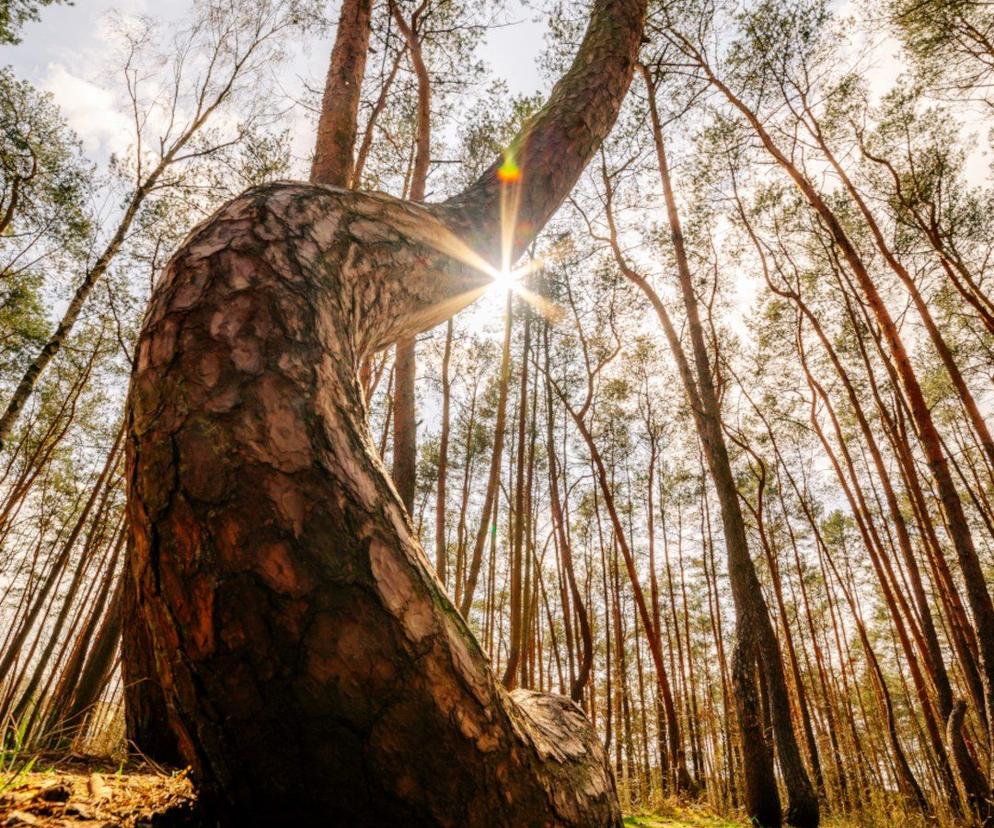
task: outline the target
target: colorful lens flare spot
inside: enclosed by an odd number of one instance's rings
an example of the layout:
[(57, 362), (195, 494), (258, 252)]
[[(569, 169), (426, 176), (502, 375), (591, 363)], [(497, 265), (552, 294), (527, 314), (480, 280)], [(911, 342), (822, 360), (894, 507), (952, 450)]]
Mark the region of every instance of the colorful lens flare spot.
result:
[(500, 181), (507, 183), (515, 183), (520, 181), (522, 177), (521, 171), (511, 155), (507, 154), (502, 165), (498, 170), (497, 175)]

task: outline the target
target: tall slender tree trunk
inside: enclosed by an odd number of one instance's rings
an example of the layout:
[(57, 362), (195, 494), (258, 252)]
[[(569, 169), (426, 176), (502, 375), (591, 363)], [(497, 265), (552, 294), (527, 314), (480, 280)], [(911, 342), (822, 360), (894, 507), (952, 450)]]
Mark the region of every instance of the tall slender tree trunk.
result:
[[(729, 574), (737, 615), (743, 624), (754, 626), (756, 650), (766, 681), (779, 761), (788, 793), (787, 822), (802, 828), (819, 825), (818, 801), (804, 765), (793, 728), (789, 698), (779, 646), (749, 549), (736, 486), (721, 426), (721, 415), (690, 270), (668, 167), (659, 119), (657, 112), (653, 117), (653, 129), (661, 177), (676, 258), (680, 289), (687, 315), (701, 406), (702, 441), (719, 500), (729, 562)], [(650, 98), (651, 112), (655, 113), (655, 100)]]
[(448, 458), (450, 435), (451, 383), (450, 376), (450, 367), (453, 339), (453, 322), (450, 318), (447, 324), (441, 369), (442, 403), (435, 510), (435, 559), (436, 573), (445, 586), (448, 582), (448, 564), (446, 523)]
[(476, 589), (486, 540), (496, 522), (498, 492), (506, 426), (508, 387), (510, 379), (510, 348), (513, 323), (512, 312), (513, 307), (512, 294), (508, 291), (505, 308), (504, 331), (493, 444), (483, 507), (468, 566), (459, 609), (464, 618), (468, 616)]
[(703, 56), (684, 40), (684, 45), (699, 64), (710, 82), (741, 113), (767, 151), (791, 179), (810, 206), (823, 222), (840, 254), (854, 277), (884, 337), (902, 389), (907, 398), (918, 438), (937, 489), (949, 535), (957, 554), (978, 637), (986, 707), (988, 755), (994, 758), (994, 671), (994, 607), (963, 505), (951, 474), (949, 460), (901, 334), (862, 258), (836, 214), (807, 177), (779, 148), (756, 114), (717, 77)]
[[(565, 518), (559, 491), (558, 461), (554, 444), (554, 430), (553, 391), (549, 373), (549, 327), (547, 322), (543, 330), (544, 337), (546, 409), (546, 440), (550, 485), (550, 497), (554, 527), (557, 537), (561, 561), (572, 602), (572, 610), (576, 615), (581, 648), (579, 664), (570, 687), (570, 696), (576, 703), (581, 701), (584, 688), (590, 679), (593, 660), (593, 640), (587, 609), (577, 581), (571, 543), (567, 533)], [(570, 613), (565, 610), (567, 604), (564, 600), (564, 610), (567, 617)], [(567, 620), (567, 625), (567, 631), (571, 628)]]
[(644, 628), (666, 712), (668, 739), (677, 790), (688, 791), (692, 785), (686, 767), (686, 761), (672, 689), (663, 660), (659, 630), (654, 625), (637, 572), (633, 555), (626, 539), (623, 526), (618, 515), (604, 462), (591, 433), (583, 418), (564, 401), (590, 453), (600, 491), (612, 523), (616, 542), (621, 552), (632, 588), (638, 614)]
[[(396, 374), (396, 395), (394, 415), (393, 480), (409, 514), (413, 514), (413, 507), (417, 483), (417, 414), (415, 389), (417, 374), (416, 341), (415, 336), (406, 336), (397, 341), (395, 354)], [(430, 77), (424, 58), (421, 38), (418, 27), (420, 13), (426, 8), (426, 3), (420, 4), (408, 22), (396, 0), (390, 0), (391, 13), (405, 41), (417, 81), (417, 117), (415, 133), (415, 152), (408, 198), (415, 202), (422, 202), (425, 198), (430, 160), (431, 132), (431, 86)]]
[(343, 0), (336, 38), (332, 51), (317, 130), (315, 151), (310, 178), (313, 183), (347, 187), (352, 183), (358, 112), (369, 46), (372, 0)]
[[(796, 826), (817, 826), (819, 822), (818, 801), (802, 760), (793, 729), (789, 699), (778, 642), (749, 551), (741, 509), (721, 426), (721, 416), (676, 203), (672, 187), (651, 75), (644, 66), (639, 66), (649, 92), (650, 118), (681, 290), (688, 321), (695, 373), (691, 378), (687, 358), (678, 359), (721, 508), (730, 577), (739, 631), (736, 652), (733, 656), (735, 685), (743, 733), (756, 725), (740, 698), (755, 700), (755, 692), (749, 687), (753, 658), (743, 647), (756, 646), (767, 686), (780, 763), (789, 796), (787, 821)], [(746, 763), (746, 773), (757, 777), (746, 785), (750, 814), (762, 824), (779, 824), (779, 805), (768, 790), (772, 774), (763, 770), (761, 762), (769, 756), (761, 753)], [(673, 326), (664, 324), (676, 357), (682, 348), (671, 331)], [(657, 312), (662, 319), (661, 304), (656, 300)]]
[(531, 324), (531, 314), (525, 309), (525, 317), (519, 387), (516, 473), (513, 508), (513, 527), (511, 541), (509, 615), (509, 651), (502, 682), (509, 690), (516, 687), (525, 630), (525, 608), (528, 602), (523, 588), (522, 579), (526, 568), (524, 560), (524, 533), (526, 521), (525, 484), (526, 451), (525, 446), (528, 411), (527, 401), (529, 377), (528, 366)]

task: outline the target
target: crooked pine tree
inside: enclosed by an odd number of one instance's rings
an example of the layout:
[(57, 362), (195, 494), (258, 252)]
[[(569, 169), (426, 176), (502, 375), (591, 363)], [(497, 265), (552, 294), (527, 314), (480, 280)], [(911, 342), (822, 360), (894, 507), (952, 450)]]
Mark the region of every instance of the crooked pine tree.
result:
[[(472, 634), (433, 573), (370, 436), (358, 370), (367, 355), (445, 321), (480, 295), (491, 279), (457, 253), (467, 247), (500, 262), (501, 186), (498, 161), (470, 188), (442, 205), (419, 205), (382, 195), (300, 183), (276, 183), (247, 191), (194, 230), (174, 257), (152, 298), (141, 335), (128, 403), (129, 584), (136, 607), (126, 623), (143, 624), (178, 747), (222, 823), (601, 826), (621, 824), (618, 802), (603, 751), (581, 710), (562, 697), (501, 688)], [(610, 129), (629, 85), (641, 37), (646, 0), (596, 0), (576, 61), (514, 144), (522, 178), (512, 245), (520, 253), (548, 220)]]

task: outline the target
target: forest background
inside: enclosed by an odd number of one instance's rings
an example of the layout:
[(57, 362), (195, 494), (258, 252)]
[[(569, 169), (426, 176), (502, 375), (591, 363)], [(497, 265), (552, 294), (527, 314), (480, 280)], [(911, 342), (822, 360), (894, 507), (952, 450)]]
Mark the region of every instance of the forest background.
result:
[[(466, 313), (417, 339), (415, 468), (408, 479), (411, 514), (427, 554), (507, 683), (575, 695), (608, 747), (625, 807), (651, 808), (667, 795), (692, 792), (723, 812), (742, 804), (742, 760), (732, 661), (736, 615), (720, 506), (679, 360), (696, 360), (690, 304), (696, 307), (751, 554), (775, 630), (802, 765), (829, 811), (922, 815), (957, 822), (974, 808), (966, 767), (990, 776), (990, 671), (984, 633), (994, 544), (994, 447), (989, 432), (994, 355), (989, 172), (994, 20), (963, 3), (830, 5), (776, 0), (741, 5), (694, 2), (652, 7), (640, 69), (613, 135), (528, 256), (534, 267), (523, 284), (499, 284)], [(66, 745), (107, 754), (126, 750), (118, 644), (124, 606), (118, 586), (124, 548), (122, 410), (137, 332), (152, 285), (188, 229), (249, 185), (306, 176), (337, 7), (286, 0), (212, 0), (166, 7), (108, 2), (46, 6), (2, 45), (0, 169), (0, 724), (23, 750)], [(417, 47), (430, 81), (430, 144), (422, 198), (435, 202), (460, 189), (500, 151), (572, 55), (588, 13), (585, 3), (374, 3), (372, 47), (361, 101), (355, 184), (407, 197), (416, 186), (419, 133)], [(368, 365), (369, 417), (389, 468), (400, 388), (392, 348)], [(761, 721), (768, 734), (778, 729), (769, 686), (760, 676)], [(674, 245), (671, 205), (682, 223), (685, 252)]]

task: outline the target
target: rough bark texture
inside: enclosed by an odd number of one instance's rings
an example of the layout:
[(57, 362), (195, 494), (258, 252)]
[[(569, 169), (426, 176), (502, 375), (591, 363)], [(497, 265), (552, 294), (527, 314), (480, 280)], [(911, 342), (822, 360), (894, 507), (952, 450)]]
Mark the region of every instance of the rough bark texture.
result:
[[(286, 182), (255, 189), (232, 201), (192, 234), (171, 262), (153, 297), (138, 347), (128, 409), (128, 504), (132, 541), (130, 565), (172, 726), (182, 753), (223, 822), (377, 825), (619, 825), (620, 813), (604, 754), (581, 710), (566, 699), (529, 693), (507, 694), (494, 679), (485, 656), (432, 572), (368, 432), (358, 369), (366, 355), (446, 320), (480, 294), (490, 278), (450, 257), (458, 237), (493, 254), (499, 246), (498, 193), (484, 183), (450, 204), (429, 209), (384, 196)], [(631, 77), (645, 0), (599, 0), (575, 65), (521, 139), (526, 229), (516, 228), (519, 250), (560, 203), (613, 122)]]
[[(575, 61), (553, 90), (547, 102), (512, 143), (513, 154), (523, 177), (514, 231), (512, 260), (518, 257), (559, 206), (600, 144), (614, 119), (613, 112), (605, 122), (612, 102), (623, 98), (631, 79), (638, 42), (630, 43), (630, 53), (623, 57), (620, 50), (632, 35), (631, 20), (645, 8), (645, 0), (598, 0), (594, 5), (589, 29)], [(445, 215), (457, 225), (465, 225), (475, 238), (489, 240), (489, 257), (495, 263), (500, 261), (500, 190), (502, 185), (498, 172), (505, 160), (499, 157), (474, 184), (444, 204)]]
[[(410, 326), (431, 325), (446, 305), (433, 287), (453, 280), (472, 293), (479, 276), (458, 270), (421, 240), (443, 231), (422, 209), (382, 196), (349, 194), (294, 185), (271, 185), (235, 200), (193, 236), (170, 267), (154, 300), (140, 344), (129, 412), (129, 510), (134, 534), (133, 565), (180, 749), (225, 814), (307, 820), (320, 814), (357, 825), (404, 819), (404, 824), (613, 825), (619, 817), (610, 774), (592, 731), (571, 703), (528, 696), (525, 708), (513, 703), (493, 679), (484, 655), (434, 578), (371, 441), (356, 372), (361, 355), (396, 336), (400, 315), (383, 311), (391, 305), (422, 309)], [(389, 268), (408, 277), (390, 286), (372, 276)], [(447, 270), (451, 280), (429, 278)]]
[(172, 728), (165, 698), (158, 678), (151, 638), (146, 619), (138, 609), (139, 599), (137, 585), (126, 583), (130, 572), (126, 569), (124, 576), (126, 584), (122, 597), (123, 628), (121, 641), (123, 682), (125, 703), (126, 735), (129, 750), (136, 748), (152, 760), (165, 765), (180, 766), (183, 760)]

